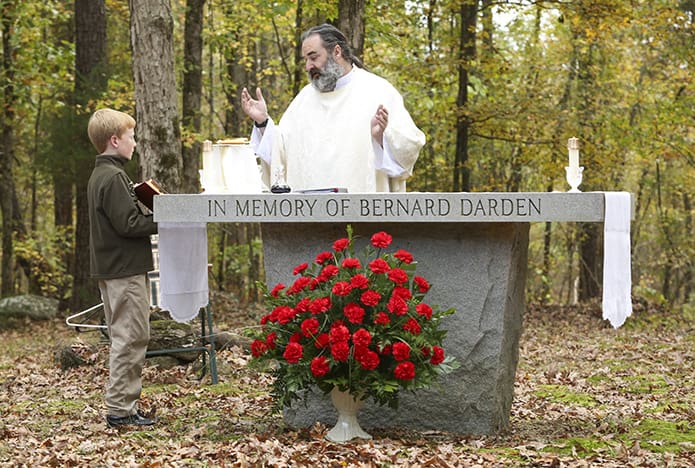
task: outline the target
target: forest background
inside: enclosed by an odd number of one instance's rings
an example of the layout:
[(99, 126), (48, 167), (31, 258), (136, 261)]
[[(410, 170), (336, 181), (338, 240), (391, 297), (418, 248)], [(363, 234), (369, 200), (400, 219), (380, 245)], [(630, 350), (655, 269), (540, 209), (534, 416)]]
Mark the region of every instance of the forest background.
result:
[[(28, 292), (61, 299), (64, 310), (77, 311), (98, 302), (97, 289), (88, 277), (88, 232), (85, 188), (96, 155), (86, 136), (86, 121), (94, 110), (107, 105), (137, 116), (137, 153), (131, 166), (133, 180), (155, 177), (170, 193), (197, 193), (202, 141), (250, 135), (251, 125), (238, 106), (241, 87), (261, 86), (275, 120), (306, 81), (298, 35), (309, 27), (329, 20), (345, 31), (368, 69), (390, 80), (399, 89), (417, 125), (426, 133), (428, 142), (407, 185), (410, 191), (566, 191), (567, 139), (579, 137), (584, 171), (583, 191), (628, 191), (633, 194), (632, 257), (633, 294), (677, 308), (693, 306), (693, 204), (695, 173), (695, 94), (692, 69), (695, 56), (695, 0), (573, 0), (551, 1), (437, 0), (418, 1), (370, 0), (129, 0), (0, 0), (2, 51), (0, 74), (0, 203), (2, 219), (2, 297)], [(600, 297), (602, 250), (601, 226), (587, 223), (532, 224), (527, 298), (544, 303), (587, 301)], [(236, 294), (243, 303), (260, 299), (256, 281), (263, 279), (260, 227), (256, 225), (216, 224), (209, 226), (213, 287)]]

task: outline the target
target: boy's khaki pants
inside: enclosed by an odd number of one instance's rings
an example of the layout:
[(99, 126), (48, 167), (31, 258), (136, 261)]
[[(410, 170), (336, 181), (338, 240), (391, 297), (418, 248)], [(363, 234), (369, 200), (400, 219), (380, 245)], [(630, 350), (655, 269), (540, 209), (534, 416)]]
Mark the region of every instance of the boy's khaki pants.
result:
[(136, 414), (142, 387), (141, 375), (150, 334), (149, 321), (150, 308), (147, 274), (141, 274), (127, 277), (99, 281), (99, 287), (104, 305), (104, 309), (111, 343), (109, 359), (109, 379), (106, 391), (105, 401), (108, 415), (120, 417)]

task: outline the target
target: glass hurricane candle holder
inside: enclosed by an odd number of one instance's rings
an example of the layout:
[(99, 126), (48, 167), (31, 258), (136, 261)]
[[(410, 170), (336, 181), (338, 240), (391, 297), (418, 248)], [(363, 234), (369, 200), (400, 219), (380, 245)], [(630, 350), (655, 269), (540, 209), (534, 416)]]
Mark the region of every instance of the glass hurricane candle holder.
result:
[(566, 171), (566, 179), (570, 187), (569, 192), (573, 193), (580, 192), (578, 186), (582, 183), (584, 166), (573, 167), (567, 166), (569, 167), (565, 167)]

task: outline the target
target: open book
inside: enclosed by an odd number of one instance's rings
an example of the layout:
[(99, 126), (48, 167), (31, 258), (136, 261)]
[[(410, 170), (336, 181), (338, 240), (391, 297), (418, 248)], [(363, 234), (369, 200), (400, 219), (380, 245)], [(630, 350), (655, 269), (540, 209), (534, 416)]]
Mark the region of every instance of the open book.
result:
[(142, 182), (135, 184), (133, 188), (140, 202), (142, 203), (151, 210), (153, 210), (153, 196), (165, 193), (158, 183), (152, 179), (149, 179)]

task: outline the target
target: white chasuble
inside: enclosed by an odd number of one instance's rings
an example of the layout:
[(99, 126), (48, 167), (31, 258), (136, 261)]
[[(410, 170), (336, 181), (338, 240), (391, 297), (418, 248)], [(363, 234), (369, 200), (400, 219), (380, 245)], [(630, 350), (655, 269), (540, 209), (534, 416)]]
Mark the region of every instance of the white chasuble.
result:
[[(411, 175), (420, 150), (425, 142), (425, 136), (416, 126), (404, 106), (402, 97), (394, 87), (384, 79), (354, 66), (350, 82), (332, 92), (322, 93), (309, 84), (296, 96), (273, 131), (272, 153), (270, 179), (272, 185), (283, 177), (292, 190), (305, 190), (330, 187), (345, 187), (350, 193), (389, 192), (389, 177), (402, 182)], [(382, 148), (371, 137), (371, 121), (381, 103), (388, 110), (388, 125), (384, 134), (384, 146), (388, 149), (391, 159), (384, 157)]]

